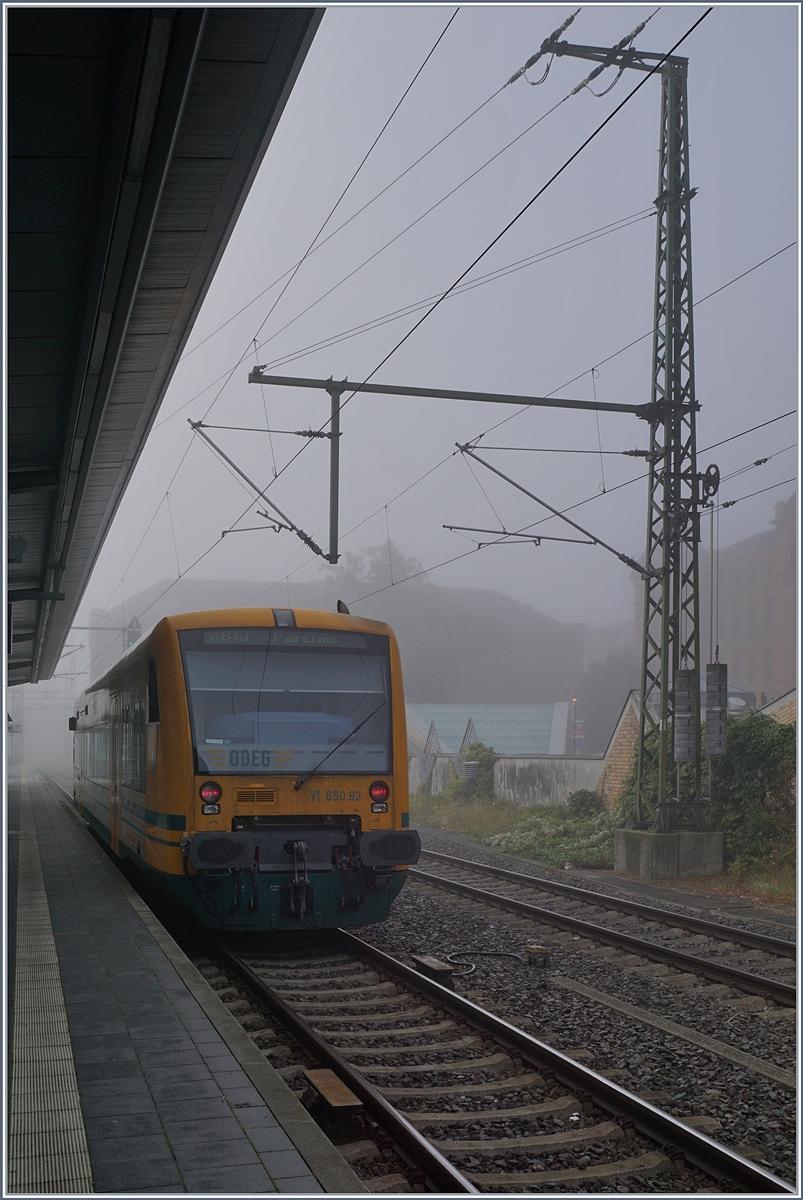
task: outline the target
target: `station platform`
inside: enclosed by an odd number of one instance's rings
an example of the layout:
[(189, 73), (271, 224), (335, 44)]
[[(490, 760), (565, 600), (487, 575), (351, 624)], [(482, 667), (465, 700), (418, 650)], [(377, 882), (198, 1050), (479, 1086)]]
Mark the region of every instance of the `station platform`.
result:
[(364, 1193), (366, 1188), (74, 813), (54, 782), (25, 767), (8, 781), (9, 1122), (7, 1191), (19, 1193)]

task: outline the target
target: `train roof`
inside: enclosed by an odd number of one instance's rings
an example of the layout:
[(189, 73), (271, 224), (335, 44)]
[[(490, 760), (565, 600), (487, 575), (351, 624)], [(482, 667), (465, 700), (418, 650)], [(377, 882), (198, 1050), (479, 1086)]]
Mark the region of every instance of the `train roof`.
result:
[(219, 627), (278, 627), (281, 621), (276, 614), (292, 613), (297, 628), (351, 629), (355, 631), (394, 637), (392, 628), (386, 623), (355, 615), (309, 609), (269, 607), (242, 607), (198, 611), (165, 616), (144, 631), (139, 639), (100, 677), (84, 690), (87, 695), (107, 685), (110, 678), (128, 659), (136, 658), (150, 639), (161, 626), (174, 630)]

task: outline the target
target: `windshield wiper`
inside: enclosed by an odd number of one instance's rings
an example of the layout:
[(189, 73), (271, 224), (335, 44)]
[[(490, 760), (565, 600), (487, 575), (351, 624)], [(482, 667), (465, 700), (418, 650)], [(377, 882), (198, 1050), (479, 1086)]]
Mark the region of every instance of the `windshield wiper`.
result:
[(377, 707), (370, 713), (355, 727), (318, 763), (304, 775), (297, 778), (294, 785), (294, 790), (299, 790), (310, 777), (317, 772), (324, 763), (334, 754), (381, 709), (387, 702), (386, 696)]

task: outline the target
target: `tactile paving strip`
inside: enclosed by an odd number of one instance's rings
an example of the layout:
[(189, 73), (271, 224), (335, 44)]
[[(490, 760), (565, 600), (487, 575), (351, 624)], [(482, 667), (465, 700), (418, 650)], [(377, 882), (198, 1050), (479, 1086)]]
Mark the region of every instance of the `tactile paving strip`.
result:
[(9, 1102), (8, 1193), (93, 1192), (93, 1181), (58, 963), (27, 780), (23, 775), (21, 791), (18, 883), (15, 1012), (12, 1045), (12, 1076)]

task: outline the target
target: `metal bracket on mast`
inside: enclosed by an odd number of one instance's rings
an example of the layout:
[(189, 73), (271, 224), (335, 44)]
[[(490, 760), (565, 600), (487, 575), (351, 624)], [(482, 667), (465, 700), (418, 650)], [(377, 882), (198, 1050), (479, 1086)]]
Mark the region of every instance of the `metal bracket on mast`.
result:
[(187, 421), (193, 430), (206, 441), (219, 456), (256, 492), (257, 496), (263, 500), (268, 507), (280, 517), (285, 527), (292, 532), (318, 556), (328, 558), (324, 552), (311, 537), (291, 520), (237, 465), (203, 430), (203, 422)]

